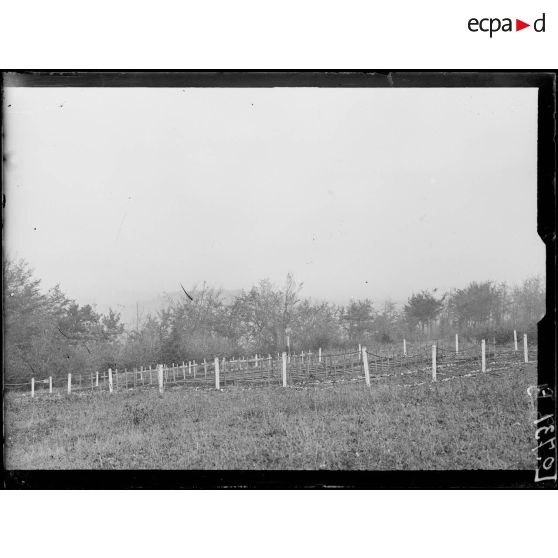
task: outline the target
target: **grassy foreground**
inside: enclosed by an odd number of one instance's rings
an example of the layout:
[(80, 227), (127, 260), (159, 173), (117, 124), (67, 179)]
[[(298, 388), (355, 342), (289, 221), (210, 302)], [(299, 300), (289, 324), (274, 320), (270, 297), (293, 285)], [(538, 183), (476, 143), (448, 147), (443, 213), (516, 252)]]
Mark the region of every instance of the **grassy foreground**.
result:
[(231, 388), (221, 392), (207, 391), (168, 390), (162, 397), (155, 391), (139, 391), (110, 395), (106, 393), (31, 398), (9, 393), (5, 398), (5, 466), (9, 469), (295, 469), (328, 469), (401, 470), (424, 469), (533, 469), (535, 465), (532, 411), (526, 389), (536, 382), (534, 364), (499, 373), (409, 387), (392, 382), (374, 382), (370, 391), (361, 382), (298, 388), (265, 387), (249, 389)]

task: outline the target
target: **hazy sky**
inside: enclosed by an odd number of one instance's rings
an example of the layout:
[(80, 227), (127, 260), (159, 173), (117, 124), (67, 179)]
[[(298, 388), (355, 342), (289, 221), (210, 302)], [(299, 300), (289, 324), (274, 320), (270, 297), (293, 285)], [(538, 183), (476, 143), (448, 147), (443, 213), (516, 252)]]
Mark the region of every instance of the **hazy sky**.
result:
[(354, 297), (402, 301), (419, 289), (463, 287), (471, 280), (494, 279), (515, 283), (531, 275), (544, 273), (544, 248), (536, 233), (536, 89), (165, 89), (7, 88), (4, 101), (7, 162), (6, 181), (5, 246), (10, 256), (26, 258), (46, 288), (59, 282), (66, 294), (82, 303), (114, 304), (148, 297), (200, 282), (231, 289), (246, 288), (266, 276), (279, 285), (290, 270), (303, 283), (305, 295), (339, 301)]

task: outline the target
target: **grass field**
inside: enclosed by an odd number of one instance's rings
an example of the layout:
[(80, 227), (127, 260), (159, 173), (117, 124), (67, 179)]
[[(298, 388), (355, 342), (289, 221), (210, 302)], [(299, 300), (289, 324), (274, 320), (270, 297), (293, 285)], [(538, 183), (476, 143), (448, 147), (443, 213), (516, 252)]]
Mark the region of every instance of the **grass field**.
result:
[(170, 389), (161, 396), (154, 390), (133, 391), (122, 393), (86, 393), (68, 396), (45, 396), (32, 399), (28, 396), (9, 394), (5, 396), (5, 467), (10, 469), (277, 469), (378, 470), (448, 469), (534, 469), (535, 462), (531, 404), (525, 389), (536, 382), (536, 366), (521, 364), (500, 372), (413, 386), (403, 385), (395, 379), (373, 382), (369, 391), (361, 381), (301, 387), (230, 388), (225, 391)]

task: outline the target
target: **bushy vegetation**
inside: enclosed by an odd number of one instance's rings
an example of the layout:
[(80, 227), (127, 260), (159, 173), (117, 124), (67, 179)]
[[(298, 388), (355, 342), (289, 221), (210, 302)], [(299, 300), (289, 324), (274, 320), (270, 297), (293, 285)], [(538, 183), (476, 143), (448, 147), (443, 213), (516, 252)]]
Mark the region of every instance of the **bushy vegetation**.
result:
[(358, 343), (369, 344), (388, 343), (406, 338), (415, 341), (428, 338), (443, 337), (455, 332), (473, 338), (479, 335), (509, 339), (511, 328), (536, 334), (536, 323), (544, 313), (544, 287), (540, 278), (532, 278), (513, 288), (492, 282), (472, 283), (465, 288), (439, 295), (435, 290), (412, 294), (403, 308), (399, 309), (389, 300), (377, 309), (370, 300), (356, 300), (344, 306), (302, 298), (302, 287), (290, 274), (281, 288), (264, 279), (225, 305), (221, 292), (204, 284), (194, 289), (180, 302), (172, 301), (156, 315), (151, 315), (133, 328), (124, 328), (118, 314), (111, 310), (105, 315), (97, 313), (90, 305), (80, 306), (55, 287), (45, 294), (26, 262), (4, 260), (4, 276), (5, 378), (7, 382), (28, 381), (30, 377), (42, 378), (75, 372), (86, 373), (110, 367), (121, 369), (153, 364), (178, 362), (214, 356), (227, 357), (244, 354), (272, 354), (286, 349), (288, 337), (292, 351), (353, 347)]
[(111, 310), (106, 316), (96, 313), (90, 305), (81, 306), (64, 295), (58, 286), (45, 293), (40, 290), (40, 280), (34, 278), (28, 265), (24, 261), (16, 262), (4, 260), (3, 318), (4, 322), (4, 378), (6, 382), (26, 380), (33, 376), (42, 378), (76, 370), (89, 370), (111, 366), (116, 360), (125, 332), (117, 314)]

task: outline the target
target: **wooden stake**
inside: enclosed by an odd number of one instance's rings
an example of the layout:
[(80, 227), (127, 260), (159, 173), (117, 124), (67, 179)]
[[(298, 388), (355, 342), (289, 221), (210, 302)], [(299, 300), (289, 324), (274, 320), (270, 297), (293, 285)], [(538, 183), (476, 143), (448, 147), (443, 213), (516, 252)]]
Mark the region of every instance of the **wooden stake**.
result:
[(366, 347), (363, 347), (361, 351), (361, 356), (364, 368), (365, 380), (367, 387), (370, 387), (370, 380), (369, 365), (368, 360), (367, 351)]
[(318, 354), (319, 361), (321, 364), (322, 360), (322, 350), (320, 346)]
[(458, 335), (456, 332), (455, 337), (455, 351), (457, 355), (459, 351), (459, 342)]
[(195, 360), (193, 362), (193, 377), (196, 378), (197, 366), (197, 364)]
[(186, 372), (185, 363), (184, 360), (182, 364), (183, 374), (183, 379), (186, 380)]
[(49, 379), (49, 393), (52, 394), (52, 376), (50, 376)]
[(481, 368), (482, 372), (486, 372), (486, 344), (484, 339), (482, 339), (481, 344)]
[(35, 392), (35, 382), (33, 377), (31, 380), (31, 396), (33, 399)]
[(108, 371), (109, 388), (109, 392), (112, 393), (113, 391), (113, 385), (112, 370), (110, 367)]
[(436, 344), (432, 345), (432, 381), (437, 381), (437, 349)]
[(68, 373), (68, 382), (67, 389), (69, 395), (71, 392), (71, 373)]
[(283, 351), (282, 356), (282, 377), (283, 387), (287, 387), (287, 353)]
[(220, 389), (220, 385), (219, 368), (219, 358), (215, 357), (214, 363), (215, 371), (215, 387), (218, 391)]
[(163, 366), (164, 365), (161, 364), (157, 365), (158, 381), (159, 393), (163, 395), (164, 389), (164, 371)]
[(518, 345), (517, 332), (518, 331), (514, 330), (514, 349), (517, 353), (518, 349)]
[(96, 373), (96, 381), (95, 386), (98, 387), (99, 385), (99, 374), (97, 370)]
[(403, 355), (406, 356), (407, 356), (407, 350), (406, 343), (406, 339), (403, 339)]
[(524, 334), (523, 339), (524, 343), (524, 362), (527, 363), (529, 362), (528, 357), (528, 341), (527, 334)]

